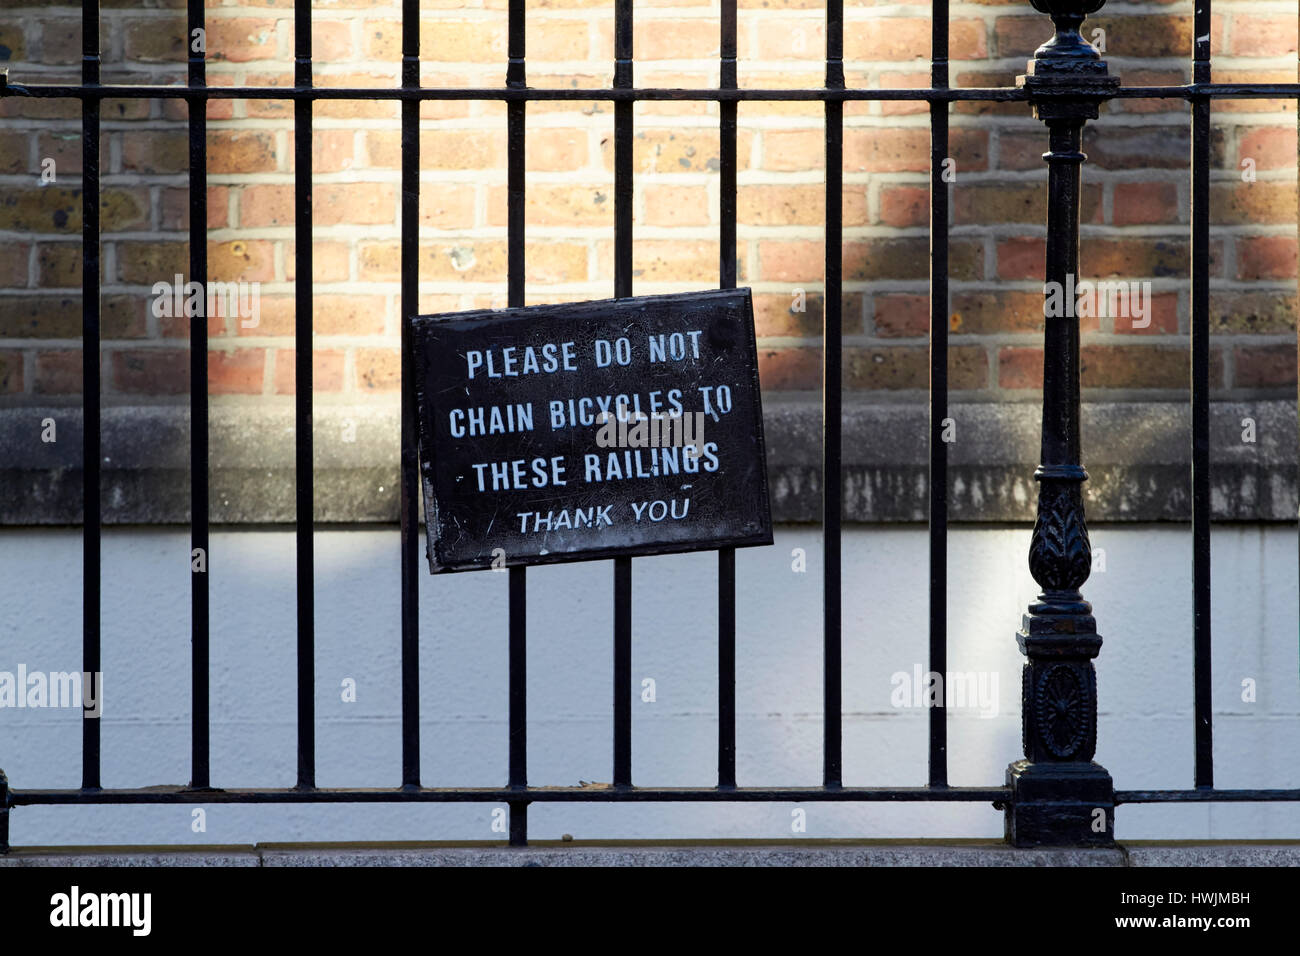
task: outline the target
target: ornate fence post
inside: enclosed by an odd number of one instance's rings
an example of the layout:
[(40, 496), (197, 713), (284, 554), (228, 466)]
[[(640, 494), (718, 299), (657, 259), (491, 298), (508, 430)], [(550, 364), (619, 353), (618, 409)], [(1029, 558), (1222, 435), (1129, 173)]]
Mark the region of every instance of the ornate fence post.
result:
[[(1057, 34), (1036, 51), (1018, 85), (1026, 90), (1035, 115), (1049, 128), (1049, 151), (1043, 155), (1049, 166), (1046, 260), (1044, 370), (1041, 463), (1034, 473), (1040, 489), (1029, 557), (1030, 572), (1043, 591), (1025, 616), (1017, 640), (1026, 660), (1022, 674), (1022, 728), (1025, 759), (1012, 764), (1006, 774), (1012, 797), (1005, 807), (1005, 838), (1015, 846), (1112, 844), (1114, 797), (1111, 775), (1095, 761), (1097, 698), (1093, 661), (1102, 645), (1090, 607), (1078, 590), (1091, 572), (1091, 553), (1083, 512), (1080, 437), (1079, 332), (1072, 299), (1077, 275), (1082, 126), (1097, 117), (1099, 104), (1117, 88), (1119, 80), (1109, 74), (1097, 51), (1079, 35), (1085, 17), (1099, 9), (1105, 0), (1031, 0), (1035, 9), (1051, 15)], [(1047, 297), (1052, 289), (1064, 308), (1049, 314)]]

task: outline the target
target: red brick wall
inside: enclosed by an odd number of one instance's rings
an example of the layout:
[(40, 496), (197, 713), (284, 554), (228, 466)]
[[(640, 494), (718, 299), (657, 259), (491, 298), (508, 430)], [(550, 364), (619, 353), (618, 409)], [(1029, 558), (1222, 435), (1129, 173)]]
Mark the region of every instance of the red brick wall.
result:
[[(1083, 382), (1089, 399), (1180, 396), (1188, 381), (1188, 108), (1182, 101), (1130, 99), (1108, 104), (1087, 133), (1081, 277), (1150, 280), (1155, 298), (1151, 327), (1135, 331), (1125, 319), (1084, 319)], [(1036, 401), (1040, 370), (1045, 131), (1022, 104), (957, 103), (952, 107), (951, 384), (958, 398)], [(394, 401), (397, 385), (399, 136), (396, 104), (373, 102), (318, 102), (314, 146), (316, 387), (323, 402)], [(1214, 104), (1212, 208), (1212, 377), (1222, 396), (1294, 395), (1296, 376), (1295, 102), (1238, 99)], [(844, 111), (845, 388), (884, 400), (918, 397), (927, 385), (927, 115), (922, 103), (850, 103)], [(80, 118), (74, 101), (0, 100), (0, 403), (75, 402), (80, 389)], [(189, 320), (154, 317), (150, 286), (187, 270), (185, 108), (175, 101), (106, 101), (103, 128), (103, 362), (106, 402), (185, 401)], [(288, 101), (217, 101), (209, 105), (209, 257), (213, 279), (262, 282), (261, 323), (253, 330), (223, 317), (209, 320), (211, 391), (221, 399), (274, 401), (293, 392), (292, 110)], [(765, 389), (810, 391), (819, 388), (823, 201), (822, 111), (815, 103), (740, 104), (738, 277), (754, 289)], [(434, 102), (421, 107), (421, 310), (505, 305), (506, 243), (504, 107), (498, 103)], [(531, 303), (612, 295), (612, 105), (582, 100), (528, 106), (527, 301)], [(705, 103), (647, 103), (636, 106), (635, 293), (716, 286), (718, 246), (718, 107)], [(316, 0), (313, 38), (317, 85), (396, 85), (401, 11), (391, 0)], [(614, 47), (609, 2), (541, 0), (528, 4), (528, 75), (531, 86), (608, 86)], [(820, 86), (825, 9), (809, 0), (740, 0), (740, 83), (745, 86)], [(504, 81), (505, 0), (425, 0), (421, 42), (424, 85), (499, 85)], [(289, 84), (294, 26), (290, 0), (208, 3), (209, 76), (211, 84)], [(641, 0), (636, 13), (637, 85), (702, 87), (717, 83), (718, 3)], [(846, 5), (846, 68), (850, 85), (921, 86), (928, 84), (929, 5)], [(952, 75), (955, 86), (1009, 85), (1051, 26), (1025, 3), (953, 3)], [(1105, 30), (1106, 58), (1128, 86), (1186, 82), (1191, 41), (1190, 3), (1124, 4), (1084, 25)], [(184, 0), (102, 0), (106, 82), (183, 82)], [(1212, 37), (1216, 81), (1296, 81), (1296, 16), (1284, 3), (1218, 2)], [(76, 79), (81, 24), (76, 7), (10, 3), (0, 15), (0, 50), (14, 83)], [(43, 158), (56, 159), (57, 182), (39, 184)], [(807, 311), (791, 310), (798, 290), (806, 291)], [(1255, 181), (1242, 180), (1245, 159), (1254, 160)]]

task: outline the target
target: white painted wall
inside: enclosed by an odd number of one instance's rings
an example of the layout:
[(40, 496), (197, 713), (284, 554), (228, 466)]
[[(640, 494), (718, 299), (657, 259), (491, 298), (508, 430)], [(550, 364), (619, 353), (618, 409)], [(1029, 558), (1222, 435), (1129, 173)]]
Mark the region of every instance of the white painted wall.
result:
[[(1184, 527), (1100, 526), (1092, 535), (1107, 564), (1085, 587), (1106, 642), (1099, 659), (1100, 715), (1098, 758), (1122, 789), (1189, 787), (1192, 779), (1191, 537)], [(189, 541), (184, 530), (109, 530), (103, 540), (103, 783), (112, 788), (189, 781)], [(1216, 784), (1222, 787), (1300, 787), (1300, 669), (1297, 656), (1297, 551), (1295, 527), (1222, 526), (1214, 534)], [(211, 546), (212, 778), (217, 786), (292, 786), (295, 772), (294, 539), (291, 531), (214, 533)], [(400, 782), (398, 535), (389, 529), (317, 534), (318, 783), (322, 786), (389, 786)], [(741, 785), (816, 785), (821, 779), (821, 541), (815, 528), (780, 528), (775, 546), (738, 553), (738, 775)], [(927, 537), (923, 528), (891, 526), (851, 529), (844, 535), (844, 771), (847, 785), (921, 785), (925, 778), (926, 711), (892, 708), (890, 675), (925, 662)], [(633, 780), (641, 785), (711, 785), (716, 767), (715, 555), (706, 553), (634, 561)], [(529, 570), (529, 779), (534, 785), (610, 779), (612, 563)], [(497, 786), (506, 781), (506, 575), (483, 572), (422, 579), (422, 780), (427, 785)], [(11, 816), (13, 844), (492, 839), (488, 805), (212, 807), (207, 808), (207, 833), (192, 833), (189, 807), (17, 808)], [(950, 669), (998, 675), (998, 716), (957, 713), (950, 720), (950, 781), (962, 785), (999, 785), (1006, 764), (1019, 757), (1019, 655), (1013, 635), (1033, 591), (1026, 565), (1027, 530), (959, 528), (950, 537)], [(80, 534), (75, 530), (0, 530), (0, 670), (80, 670)], [(791, 805), (533, 806), (529, 823), (535, 838), (790, 837)], [(1002, 816), (987, 805), (808, 804), (808, 837), (1000, 836)], [(76, 787), (80, 772), (78, 711), (0, 709), (0, 763), (15, 788)], [(1120, 807), (1118, 838), (1300, 838), (1300, 807), (1248, 805)], [(357, 679), (359, 700), (345, 705), (338, 690), (344, 677)], [(807, 573), (791, 571), (793, 548), (807, 549)], [(657, 702), (639, 700), (644, 677), (656, 680)], [(1241, 701), (1242, 679), (1257, 681), (1256, 702)]]

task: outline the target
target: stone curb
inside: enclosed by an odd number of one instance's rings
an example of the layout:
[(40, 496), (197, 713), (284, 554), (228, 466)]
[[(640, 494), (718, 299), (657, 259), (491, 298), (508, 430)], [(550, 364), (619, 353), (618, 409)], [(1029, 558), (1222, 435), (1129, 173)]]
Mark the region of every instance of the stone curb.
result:
[(1267, 843), (1141, 843), (1109, 849), (1016, 849), (994, 841), (947, 843), (847, 843), (791, 845), (737, 844), (643, 845), (548, 845), (527, 847), (419, 845), (294, 845), (272, 844), (221, 847), (47, 848), (16, 849), (0, 858), (0, 867), (51, 866), (103, 867), (206, 866), (457, 866), (754, 866), (777, 867), (818, 866), (849, 867), (891, 866), (1000, 867), (1300, 866), (1300, 844), (1289, 842)]
[[(1090, 521), (1187, 521), (1190, 514), (1190, 411), (1186, 403), (1091, 403), (1083, 406), (1083, 457), (1090, 474), (1085, 503)], [(953, 441), (948, 445), (949, 517), (954, 522), (1033, 521), (1040, 412), (1035, 404), (970, 403), (951, 407)], [(187, 524), (189, 519), (189, 409), (183, 406), (124, 406), (105, 408), (101, 425), (103, 518), (107, 524)], [(1211, 407), (1211, 493), (1213, 518), (1238, 521), (1295, 521), (1298, 513), (1296, 404), (1284, 401), (1216, 403)], [(928, 505), (928, 407), (912, 403), (885, 405), (847, 404), (843, 418), (843, 518), (849, 523), (926, 521)], [(293, 407), (268, 407), (217, 405), (210, 412), (211, 521), (216, 524), (293, 523), (295, 511)], [(315, 411), (315, 519), (322, 523), (396, 523), (398, 516), (398, 410), (388, 406), (319, 406)], [(80, 408), (0, 408), (0, 525), (78, 524), (81, 520), (82, 418)], [(821, 408), (815, 401), (768, 402), (764, 417), (774, 521), (818, 522), (821, 514)], [(42, 442), (42, 420), (55, 419), (57, 442)], [(1243, 441), (1244, 419), (1252, 419), (1256, 442)]]

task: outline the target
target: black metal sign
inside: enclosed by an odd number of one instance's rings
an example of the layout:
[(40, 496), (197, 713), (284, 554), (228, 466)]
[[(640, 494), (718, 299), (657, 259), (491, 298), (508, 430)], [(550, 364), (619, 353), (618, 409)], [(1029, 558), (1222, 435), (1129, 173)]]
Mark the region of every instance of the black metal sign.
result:
[(412, 321), (429, 564), (432, 573), (772, 543), (752, 305), (748, 288), (414, 317)]

